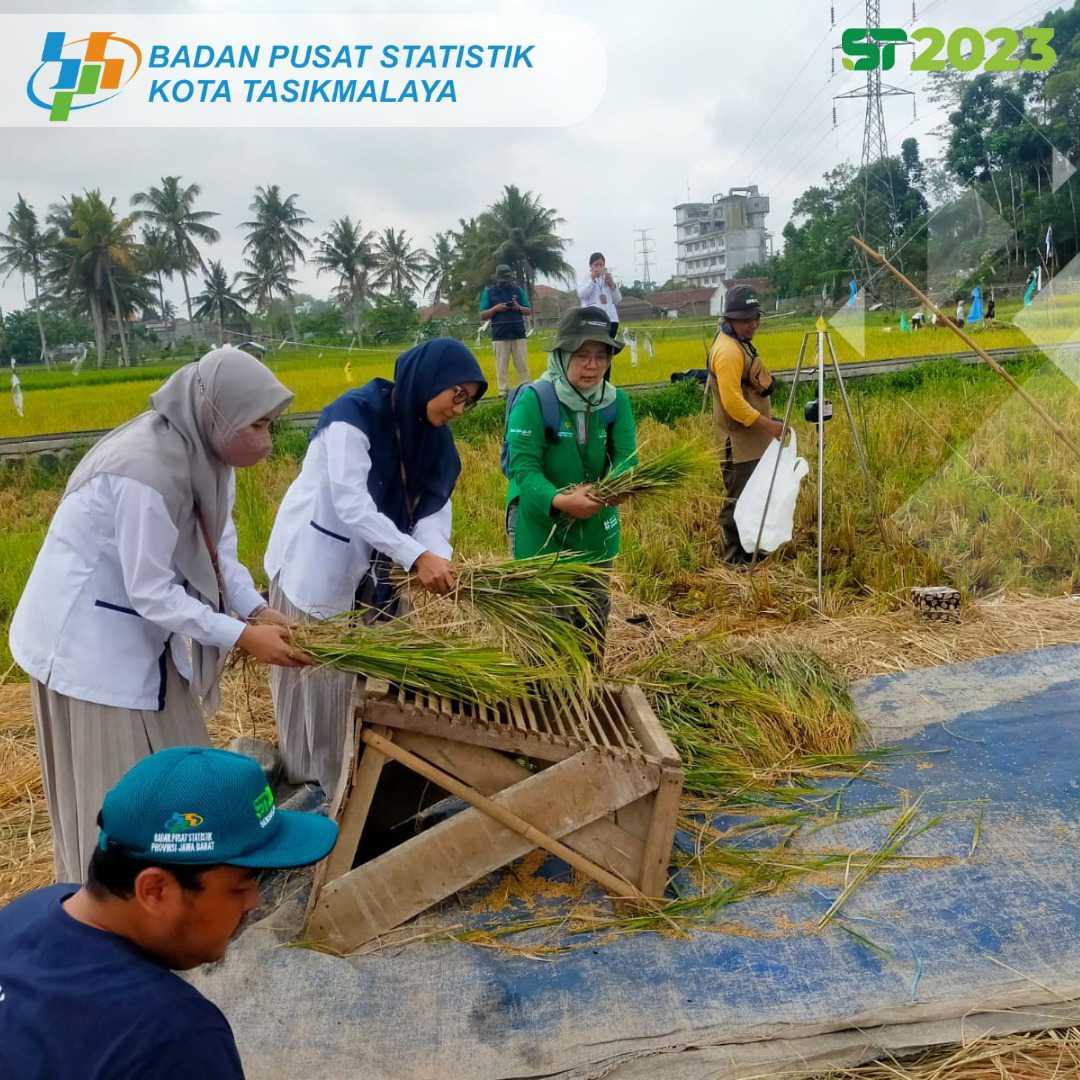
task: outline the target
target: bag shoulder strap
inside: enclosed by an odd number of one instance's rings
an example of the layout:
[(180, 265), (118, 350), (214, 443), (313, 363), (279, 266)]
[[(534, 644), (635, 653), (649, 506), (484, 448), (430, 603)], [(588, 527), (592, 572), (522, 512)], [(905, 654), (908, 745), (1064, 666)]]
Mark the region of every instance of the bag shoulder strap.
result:
[(556, 435), (561, 425), (561, 410), (554, 384), (548, 380), (536, 380), (530, 384), (539, 401), (545, 430), (551, 438)]

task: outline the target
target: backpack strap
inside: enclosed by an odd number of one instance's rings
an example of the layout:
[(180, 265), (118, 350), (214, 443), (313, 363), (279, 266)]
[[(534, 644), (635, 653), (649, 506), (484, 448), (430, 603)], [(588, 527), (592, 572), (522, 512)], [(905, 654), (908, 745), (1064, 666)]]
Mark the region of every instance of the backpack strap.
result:
[(536, 380), (530, 384), (539, 401), (544, 428), (549, 438), (555, 438), (561, 426), (561, 411), (554, 384), (548, 380)]
[(610, 471), (614, 458), (613, 428), (615, 423), (617, 412), (617, 399), (601, 410), (599, 416), (606, 429), (606, 446), (605, 450), (607, 471)]

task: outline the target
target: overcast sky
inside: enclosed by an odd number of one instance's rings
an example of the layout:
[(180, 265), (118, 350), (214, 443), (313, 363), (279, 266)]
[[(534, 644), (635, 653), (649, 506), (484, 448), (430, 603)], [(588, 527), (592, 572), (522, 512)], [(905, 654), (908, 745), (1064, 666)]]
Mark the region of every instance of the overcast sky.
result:
[[(589, 251), (600, 248), (621, 280), (642, 276), (635, 254), (635, 229), (649, 228), (655, 245), (652, 278), (663, 281), (674, 272), (674, 205), (753, 183), (772, 199), (768, 225), (778, 242), (794, 198), (838, 161), (860, 158), (864, 101), (837, 102), (838, 128), (832, 126), (832, 96), (858, 86), (860, 77), (845, 71), (830, 79), (830, 55), (843, 27), (859, 24), (863, 3), (835, 0), (837, 29), (829, 29), (829, 0), (757, 0), (753, 3), (679, 0), (519, 3), (496, 0), (414, 0), (409, 4), (237, 2), (115, 2), (64, 5), (69, 12), (207, 12), (324, 11), (363, 14), (382, 12), (500, 13), (517, 26), (513, 39), (526, 40), (528, 26), (550, 13), (577, 15), (590, 23), (607, 45), (608, 91), (592, 118), (563, 129), (239, 129), (225, 130), (4, 129), (0, 151), (0, 211), (5, 215), (21, 191), (43, 215), (49, 203), (78, 189), (99, 187), (126, 211), (131, 194), (174, 172), (203, 186), (202, 208), (218, 210), (222, 241), (207, 251), (232, 273), (241, 268), (241, 232), (255, 185), (277, 183), (313, 218), (312, 235), (346, 212), (370, 228), (404, 227), (419, 245), (428, 246), (433, 234), (483, 210), (509, 182), (535, 192), (564, 218), (569, 260), (581, 273)], [(1049, 5), (1008, 0), (920, 0), (918, 24), (940, 26), (1031, 25)], [(891, 148), (915, 134), (927, 158), (937, 151), (929, 132), (944, 120), (921, 94), (915, 121), (910, 98), (886, 100), (886, 123)], [(881, 0), (883, 24), (910, 25), (911, 0)], [(302, 266), (300, 289), (324, 297), (332, 284)], [(22, 306), (21, 285), (14, 277), (0, 288), (0, 307)], [(922, 86), (901, 58), (887, 81), (917, 90)], [(42, 5), (0, 1), (1, 12), (32, 12)], [(183, 299), (178, 280), (167, 295)], [(25, 58), (3, 56), (3, 62), (25, 64)]]

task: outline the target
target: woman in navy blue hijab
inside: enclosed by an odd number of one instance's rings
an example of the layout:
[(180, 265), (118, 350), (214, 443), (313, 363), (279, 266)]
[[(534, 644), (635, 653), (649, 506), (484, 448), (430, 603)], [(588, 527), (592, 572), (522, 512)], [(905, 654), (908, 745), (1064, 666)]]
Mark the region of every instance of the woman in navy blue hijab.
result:
[[(406, 351), (396, 361), (393, 383), (380, 377), (344, 394), (322, 410), (300, 472), (280, 504), (264, 560), (272, 594), (284, 606), (278, 610), (298, 619), (321, 619), (359, 608), (370, 610), (372, 618), (394, 614), (388, 577), (393, 564), (413, 572), (422, 587), (442, 594), (455, 585), (450, 563), (451, 497), (462, 467), (449, 426), (483, 396), (488, 384), (472, 352), (457, 340), (441, 337)], [(353, 679), (327, 669), (309, 670), (303, 679), (271, 678), (280, 743), (290, 781), (318, 781), (331, 797), (340, 771), (344, 732)]]

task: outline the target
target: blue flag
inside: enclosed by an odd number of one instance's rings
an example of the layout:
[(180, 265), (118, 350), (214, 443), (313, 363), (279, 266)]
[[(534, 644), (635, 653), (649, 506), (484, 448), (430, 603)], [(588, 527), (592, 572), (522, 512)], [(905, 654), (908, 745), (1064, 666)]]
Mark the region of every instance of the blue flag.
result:
[(974, 323), (983, 320), (983, 307), (982, 303), (981, 290), (979, 286), (974, 286), (972, 294), (972, 302), (967, 321), (969, 323)]

